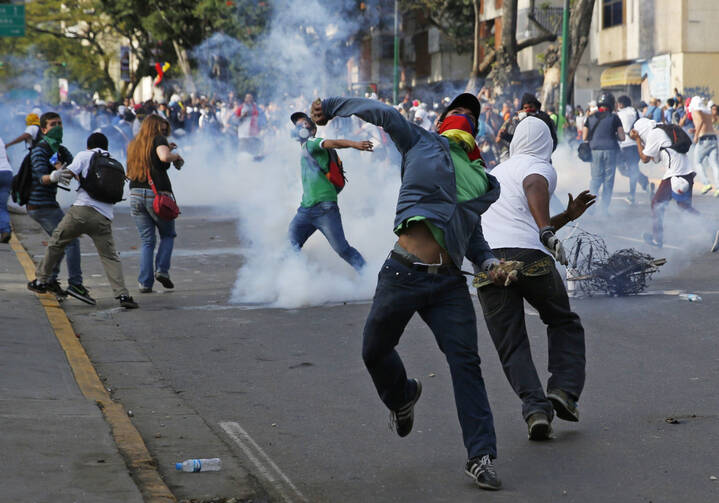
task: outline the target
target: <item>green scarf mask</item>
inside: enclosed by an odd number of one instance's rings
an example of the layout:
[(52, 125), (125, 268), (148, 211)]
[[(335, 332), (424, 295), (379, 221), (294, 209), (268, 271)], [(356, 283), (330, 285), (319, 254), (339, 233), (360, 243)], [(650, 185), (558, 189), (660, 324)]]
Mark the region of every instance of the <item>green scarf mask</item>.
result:
[(63, 136), (63, 130), (62, 126), (56, 126), (51, 128), (48, 132), (44, 134), (44, 138), (54, 153), (58, 152)]

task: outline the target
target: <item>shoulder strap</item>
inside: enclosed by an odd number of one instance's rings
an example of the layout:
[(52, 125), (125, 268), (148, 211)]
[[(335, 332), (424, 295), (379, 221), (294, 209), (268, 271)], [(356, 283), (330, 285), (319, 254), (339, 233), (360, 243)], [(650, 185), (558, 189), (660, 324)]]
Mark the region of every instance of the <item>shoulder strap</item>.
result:
[(154, 184), (150, 174), (151, 169), (149, 166), (147, 169), (147, 176), (148, 182), (156, 197), (158, 194), (158, 192)]
[(305, 157), (315, 169), (317, 169), (321, 174), (325, 175), (328, 171), (323, 170), (316, 159), (309, 152), (307, 148), (305, 147), (306, 143), (302, 145), (301, 150), (303, 157)]
[[(593, 138), (593, 134), (601, 121), (605, 118), (603, 117), (601, 118), (600, 119), (598, 115), (594, 117), (598, 118), (597, 119), (595, 123), (589, 131), (589, 135), (588, 136), (587, 141), (591, 141)], [(597, 114), (601, 113), (602, 112), (597, 112)]]

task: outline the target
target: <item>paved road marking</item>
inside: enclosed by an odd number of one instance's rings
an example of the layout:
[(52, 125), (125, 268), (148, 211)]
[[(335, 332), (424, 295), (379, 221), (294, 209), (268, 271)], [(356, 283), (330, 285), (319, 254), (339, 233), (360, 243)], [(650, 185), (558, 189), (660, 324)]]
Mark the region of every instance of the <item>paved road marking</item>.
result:
[[(617, 235), (610, 235), (610, 237), (613, 237), (626, 240), (628, 241), (646, 244), (646, 242), (642, 239), (634, 238), (625, 236)], [(684, 248), (679, 247), (671, 245), (664, 244), (663, 247), (666, 248), (678, 250), (684, 250)]]
[[(46, 314), (49, 322), (59, 342), (65, 353), (77, 383), (84, 396), (98, 405), (111, 428), (114, 440), (146, 502), (153, 503), (164, 503), (177, 501), (156, 470), (156, 463), (147, 449), (139, 433), (129, 419), (122, 405), (112, 399), (97, 375), (96, 371), (73, 329), (66, 315), (53, 294), (37, 294)], [(28, 279), (35, 278), (35, 265), (26, 250), (13, 234), (10, 243)]]
[(296, 501), (308, 502), (307, 499), (263, 450), (237, 422), (224, 421), (219, 423), (220, 426), (236, 444), (237, 443), (244, 453), (257, 468), (264, 477), (270, 482), (284, 500), (289, 503)]

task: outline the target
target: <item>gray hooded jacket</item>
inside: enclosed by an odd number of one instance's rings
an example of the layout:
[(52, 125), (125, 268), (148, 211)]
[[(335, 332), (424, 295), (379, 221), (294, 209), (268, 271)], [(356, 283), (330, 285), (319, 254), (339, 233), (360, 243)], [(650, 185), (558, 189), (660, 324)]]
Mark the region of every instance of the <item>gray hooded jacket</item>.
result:
[(394, 108), (374, 100), (358, 98), (331, 97), (322, 101), (323, 114), (328, 118), (356, 116), (367, 122), (380, 126), (391, 138), (402, 156), (402, 181), (396, 211), (395, 228), (412, 216), (424, 216), (443, 231), (448, 252), (454, 264), (460, 268), (465, 255), (472, 263), (479, 265), (494, 256), (482, 233), (481, 215), (499, 196), (499, 185), (496, 179), (488, 173), (489, 189), (482, 197), (463, 202), (457, 202), (455, 173), (450, 153), (448, 139), (436, 133), (428, 131), (408, 121)]

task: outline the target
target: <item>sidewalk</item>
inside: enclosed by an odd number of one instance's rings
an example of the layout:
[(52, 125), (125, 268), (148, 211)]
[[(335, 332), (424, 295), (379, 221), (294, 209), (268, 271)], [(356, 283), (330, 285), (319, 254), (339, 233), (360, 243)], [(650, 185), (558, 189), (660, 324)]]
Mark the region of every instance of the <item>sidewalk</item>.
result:
[(0, 423), (3, 431), (0, 437), (0, 450), (5, 456), (2, 479), (2, 500), (32, 502), (143, 502), (141, 492), (133, 481), (112, 437), (110, 428), (97, 404), (83, 395), (39, 297), (26, 289), (27, 278), (15, 252), (9, 244), (0, 244), (0, 318), (2, 325), (0, 332), (0, 367), (2, 371), (0, 382)]

